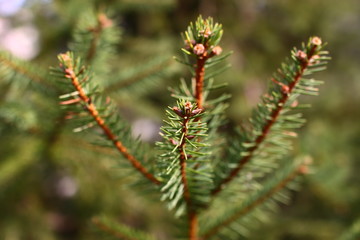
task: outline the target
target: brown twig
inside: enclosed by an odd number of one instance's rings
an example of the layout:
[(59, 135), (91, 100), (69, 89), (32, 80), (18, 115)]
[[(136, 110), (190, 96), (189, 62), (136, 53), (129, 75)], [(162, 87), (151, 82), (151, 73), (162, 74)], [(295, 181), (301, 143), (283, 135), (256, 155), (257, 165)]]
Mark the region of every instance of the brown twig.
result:
[(198, 216), (196, 212), (195, 211), (191, 211), (190, 213), (189, 211), (189, 240), (198, 240)]
[[(189, 189), (188, 181), (186, 173), (186, 168), (187, 164), (186, 162), (191, 156), (187, 155), (185, 150), (186, 144), (186, 140), (189, 136), (188, 135), (188, 124), (190, 120), (194, 113), (194, 111), (191, 111), (192, 107), (191, 103), (187, 102), (185, 105), (185, 112), (179, 112), (177, 108), (172, 108), (178, 115), (182, 117), (183, 121), (182, 122), (182, 138), (179, 147), (180, 159), (179, 163), (180, 165), (181, 179), (184, 189), (183, 195), (187, 206), (187, 210), (189, 225), (189, 240), (198, 240), (198, 220), (196, 211), (193, 208), (193, 204), (191, 200), (191, 197)], [(197, 108), (196, 113), (201, 109)]]
[(94, 27), (89, 29), (89, 31), (93, 33), (93, 37), (91, 41), (90, 45), (86, 58), (87, 62), (91, 62), (94, 57), (96, 54), (97, 49), (99, 40), (100, 40), (101, 34), (105, 28), (112, 26), (112, 21), (109, 19), (108, 19), (106, 15), (102, 13), (101, 12), (98, 16), (97, 21), (97, 26)]
[(301, 63), (300, 69), (298, 71), (295, 75), (293, 81), (287, 86), (282, 83), (280, 86), (282, 90), (282, 96), (272, 113), (271, 112), (270, 118), (264, 126), (261, 133), (255, 140), (255, 146), (248, 149), (248, 154), (242, 158), (240, 160), (236, 168), (233, 169), (227, 177), (223, 179), (223, 180), (212, 192), (213, 196), (217, 194), (221, 191), (223, 186), (233, 180), (248, 162), (250, 161), (254, 154), (255, 150), (257, 150), (261, 144), (266, 138), (271, 128), (274, 124), (278, 118), (286, 103), (295, 87), (298, 83), (303, 75), (305, 69), (309, 66), (311, 58), (313, 57), (315, 50), (317, 46), (313, 46), (313, 47), (306, 56), (299, 56)]
[(275, 186), (266, 193), (244, 208), (237, 212), (236, 212), (229, 217), (223, 222), (215, 226), (209, 230), (203, 235), (202, 239), (204, 240), (209, 238), (218, 233), (220, 229), (227, 226), (241, 217), (245, 215), (258, 206), (262, 204), (267, 200), (269, 199), (278, 192), (285, 188), (288, 183), (292, 181), (298, 176), (302, 174), (306, 174), (308, 171), (308, 167), (306, 162), (301, 165), (294, 171), (289, 174), (288, 176)]
[(100, 115), (95, 106), (91, 101), (90, 97), (88, 97), (81, 85), (77, 76), (74, 71), (72, 66), (68, 66), (64, 69), (65, 77), (70, 79), (75, 89), (77, 90), (79, 98), (85, 103), (85, 107), (86, 109), (96, 122), (98, 126), (102, 129), (107, 138), (112, 141), (114, 145), (117, 149), (133, 166), (136, 169), (148, 179), (152, 182), (156, 184), (160, 184), (160, 181), (154, 177), (154, 175), (149, 172), (134, 156), (129, 153), (127, 148), (123, 145), (121, 141), (117, 140), (116, 136), (106, 124), (104, 119)]
[(197, 60), (195, 76), (195, 96), (197, 104), (197, 107), (201, 109), (203, 108), (203, 88), (204, 84), (205, 68), (205, 63), (207, 59), (207, 58), (204, 54), (203, 56), (199, 56)]

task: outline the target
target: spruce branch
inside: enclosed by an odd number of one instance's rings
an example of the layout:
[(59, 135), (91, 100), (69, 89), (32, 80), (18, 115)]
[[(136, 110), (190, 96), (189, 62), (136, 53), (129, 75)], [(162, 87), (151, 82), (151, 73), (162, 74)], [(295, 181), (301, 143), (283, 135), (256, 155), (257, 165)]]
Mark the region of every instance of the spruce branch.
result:
[(119, 29), (105, 13), (96, 11), (90, 8), (82, 13), (76, 26), (73, 32), (73, 40), (69, 45), (69, 49), (77, 55), (75, 56), (80, 56), (86, 64), (91, 65), (93, 70), (96, 74), (102, 75), (105, 73), (109, 73), (110, 65), (108, 64), (110, 59), (113, 57), (116, 52), (116, 45), (119, 43), (121, 34)]
[(98, 48), (99, 43), (101, 35), (102, 34), (104, 29), (107, 28), (111, 27), (113, 24), (111, 20), (103, 13), (99, 13), (97, 17), (97, 24), (95, 27), (91, 27), (88, 29), (93, 35), (86, 57), (87, 62), (91, 62), (91, 61), (94, 57)]
[(187, 205), (189, 221), (189, 240), (197, 240), (197, 224), (198, 226), (197, 218), (197, 214), (195, 210), (192, 205), (193, 204), (191, 198), (187, 176), (186, 170), (187, 166), (187, 160), (192, 157), (186, 153), (186, 146), (188, 139), (192, 137), (189, 133), (189, 122), (194, 115), (198, 115), (201, 111), (200, 107), (194, 109), (190, 102), (186, 102), (183, 109), (173, 108), (174, 112), (178, 114), (179, 116), (183, 118), (182, 126), (182, 134), (181, 141), (178, 148), (180, 153), (180, 163), (181, 181), (183, 185), (184, 191), (184, 198)]
[(151, 61), (148, 63), (142, 63), (140, 67), (135, 67), (131, 73), (126, 76), (121, 76), (121, 73), (119, 74), (120, 76), (110, 83), (104, 88), (104, 93), (110, 93), (115, 92), (119, 90), (122, 90), (131, 86), (141, 83), (141, 88), (144, 88), (145, 81), (142, 80), (148, 80), (150, 77), (158, 75), (162, 71), (170, 66), (171, 62), (169, 58), (165, 59), (161, 57), (155, 61)]
[[(96, 123), (102, 130), (105, 135), (113, 144), (116, 148), (131, 164), (131, 165), (145, 177), (152, 182), (156, 184), (160, 184), (160, 181), (153, 176), (140, 162), (140, 161), (133, 156), (118, 138), (108, 125), (106, 123), (104, 118), (100, 115), (98, 110), (94, 103), (92, 98), (87, 94), (85, 89), (82, 87), (82, 83), (89, 81), (89, 76), (84, 73), (86, 71), (84, 66), (79, 66), (79, 61), (74, 60), (74, 56), (69, 51), (68, 53), (59, 55), (60, 66), (63, 76), (66, 80), (70, 80), (73, 87), (75, 91), (73, 95), (77, 96), (72, 100), (62, 102), (63, 105), (67, 105), (72, 104), (81, 103), (86, 110), (90, 115)], [(86, 127), (94, 125), (93, 124), (89, 124)], [(79, 78), (80, 75), (83, 78)]]
[[(303, 121), (300, 119), (301, 115), (284, 115), (289, 111), (296, 108), (298, 103), (296, 99), (300, 94), (313, 95), (317, 92), (317, 88), (312, 87), (317, 84), (311, 79), (306, 79), (302, 77), (324, 69), (324, 66), (329, 58), (326, 56), (327, 52), (321, 50), (323, 46), (320, 38), (316, 37), (312, 37), (306, 45), (303, 44), (302, 50), (298, 50), (294, 49), (291, 60), (279, 69), (272, 79), (273, 85), (268, 94), (263, 97), (263, 102), (259, 106), (252, 121), (254, 125), (254, 129), (253, 133), (254, 139), (249, 139), (243, 144), (245, 148), (242, 153), (243, 156), (237, 161), (237, 166), (231, 170), (229, 174), (224, 178), (212, 192), (213, 195), (218, 194), (224, 186), (233, 180), (245, 166), (253, 158), (255, 153), (264, 143), (266, 139), (271, 139), (269, 136), (272, 129), (276, 132), (280, 129), (283, 134), (291, 136), (296, 134), (283, 130), (287, 128), (295, 128), (301, 126)], [(280, 141), (273, 141), (273, 145), (278, 143), (281, 145)], [(285, 125), (286, 120), (293, 123)], [(279, 125), (275, 127), (276, 122), (279, 122)]]
[(104, 232), (116, 238), (116, 239), (127, 240), (155, 240), (155, 239), (147, 234), (120, 223), (116, 222), (111, 219), (107, 217), (102, 216), (100, 217), (96, 217), (92, 218), (92, 223), (98, 228)]
[[(213, 57), (221, 54), (222, 50), (218, 44), (221, 39), (223, 32), (222, 27), (219, 23), (214, 24), (213, 19), (209, 17), (209, 18), (205, 20), (200, 16), (194, 24), (191, 22), (187, 30), (183, 36), (186, 46), (182, 49), (184, 53), (191, 57), (195, 57), (196, 63), (194, 66), (194, 79), (195, 83), (194, 94), (198, 108), (202, 109), (204, 102), (204, 89), (205, 71), (208, 60)], [(191, 63), (187, 63), (185, 60), (185, 64), (192, 66)]]
[(288, 187), (298, 176), (310, 173), (309, 172), (309, 165), (311, 162), (306, 159), (296, 166), (296, 165), (285, 166), (282, 172), (277, 173), (277, 175), (273, 176), (268, 182), (264, 183), (264, 186), (260, 189), (254, 192), (241, 202), (239, 206), (232, 207), (222, 216), (218, 216), (215, 220), (212, 226), (207, 228), (202, 235), (202, 240), (210, 239), (218, 234), (225, 228), (229, 227), (232, 224), (245, 216), (261, 206), (272, 200), (276, 200), (281, 199), (277, 195), (282, 191)]
[(3, 52), (1, 50), (0, 55), (0, 66), (5, 68), (2, 71), (2, 75), (11, 69), (13, 72), (19, 74), (23, 76), (27, 79), (29, 79), (34, 83), (41, 87), (46, 87), (48, 91), (50, 89), (56, 90), (56, 86), (52, 85), (49, 81), (48, 82), (45, 76), (46, 74), (37, 68), (38, 67), (33, 66), (26, 62), (13, 58), (9, 53)]
[(198, 225), (198, 212), (209, 204), (209, 195), (212, 184), (212, 172), (209, 161), (207, 152), (208, 146), (204, 141), (206, 141), (206, 124), (199, 120), (203, 114), (201, 109), (197, 108), (197, 105), (184, 100), (178, 102), (178, 105), (170, 109), (167, 113), (169, 121), (164, 122), (167, 124), (161, 128), (164, 141), (156, 144), (163, 153), (160, 157), (159, 165), (161, 166), (160, 175), (164, 180), (164, 185), (162, 188), (163, 195), (161, 199), (170, 201), (168, 205), (170, 209), (176, 208), (176, 215), (181, 216), (186, 212), (188, 217), (189, 239), (193, 240), (197, 239)]

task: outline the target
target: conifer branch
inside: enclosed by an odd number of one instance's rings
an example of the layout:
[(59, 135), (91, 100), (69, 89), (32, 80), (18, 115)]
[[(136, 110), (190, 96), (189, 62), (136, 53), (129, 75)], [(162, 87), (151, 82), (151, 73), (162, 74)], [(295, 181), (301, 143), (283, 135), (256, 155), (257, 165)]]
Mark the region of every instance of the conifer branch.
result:
[(86, 63), (91, 65), (94, 72), (99, 75), (108, 74), (110, 73), (110, 66), (108, 62), (114, 55), (116, 52), (116, 46), (119, 42), (120, 38), (120, 29), (102, 12), (98, 12), (95, 10), (90, 8), (80, 14), (81, 16), (73, 33), (73, 40), (70, 44), (69, 47), (71, 51), (75, 52), (76, 55), (81, 57)]
[[(198, 108), (202, 109), (204, 102), (204, 86), (206, 63), (209, 59), (220, 54), (222, 51), (221, 47), (218, 44), (222, 36), (222, 26), (219, 24), (213, 24), (213, 19), (209, 18), (205, 20), (200, 16), (195, 23), (196, 24), (191, 23), (184, 35), (184, 40), (186, 44), (185, 48), (182, 49), (185, 54), (196, 57), (196, 63), (194, 66), (194, 78), (195, 84), (194, 95)], [(191, 64), (187, 62), (181, 61), (184, 63), (191, 66)]]
[(150, 69), (143, 71), (134, 76), (129, 77), (129, 78), (124, 81), (118, 81), (111, 84), (110, 84), (104, 88), (104, 93), (110, 93), (123, 88), (130, 86), (139, 82), (145, 78), (159, 72), (160, 71), (166, 67), (170, 65), (171, 61), (169, 60), (164, 61), (166, 62), (161, 62), (161, 63), (155, 66)]
[(197, 236), (198, 232), (197, 230), (198, 226), (197, 214), (194, 208), (191, 198), (187, 176), (187, 160), (192, 156), (187, 154), (185, 149), (186, 147), (186, 143), (190, 137), (188, 133), (189, 122), (192, 117), (197, 114), (202, 110), (198, 108), (194, 110), (192, 104), (189, 102), (185, 102), (185, 111), (181, 111), (180, 109), (176, 108), (173, 110), (181, 116), (183, 120), (182, 125), (182, 138), (178, 148), (180, 155), (179, 160), (181, 176), (181, 181), (183, 185), (184, 191), (184, 198), (187, 205), (188, 214), (189, 222), (189, 240), (197, 240)]
[[(310, 44), (310, 49), (300, 50), (294, 55), (297, 59), (299, 66), (297, 69), (288, 85), (273, 78), (272, 77), (272, 81), (280, 87), (281, 91), (281, 96), (275, 105), (275, 107), (272, 111), (266, 123), (263, 127), (260, 134), (256, 138), (253, 146), (247, 149), (247, 154), (239, 160), (238, 165), (230, 172), (228, 176), (224, 178), (220, 184), (212, 191), (212, 194), (215, 195), (219, 193), (224, 185), (232, 181), (252, 158), (255, 152), (264, 141), (273, 125), (278, 119), (287, 102), (309, 66), (310, 66), (316, 61), (319, 56), (315, 54), (316, 50), (320, 48), (321, 42), (320, 38), (316, 37), (312, 37)], [(282, 74), (281, 70), (279, 74)]]
[(161, 128), (163, 137), (165, 141), (157, 144), (165, 153), (161, 155), (161, 164), (165, 169), (161, 170), (165, 185), (162, 189), (163, 193), (163, 200), (168, 199), (170, 208), (178, 207), (177, 215), (182, 215), (186, 208), (188, 228), (188, 239), (194, 240), (198, 240), (198, 215), (199, 209), (204, 208), (209, 202), (209, 195), (212, 184), (210, 169), (207, 157), (204, 141), (206, 136), (205, 131), (207, 130), (206, 125), (199, 120), (203, 112), (196, 105), (184, 100), (178, 102), (178, 106), (171, 108), (171, 111), (166, 111), (170, 121), (166, 121), (167, 125)]
[(93, 34), (86, 58), (87, 62), (92, 62), (90, 61), (95, 57), (98, 46), (98, 43), (100, 40), (101, 35), (104, 29), (109, 27), (113, 24), (111, 20), (104, 14), (103, 13), (99, 13), (97, 17), (97, 26), (87, 29)]
[(228, 217), (223, 221), (214, 226), (203, 234), (202, 239), (205, 240), (210, 238), (217, 234), (221, 229), (229, 225), (233, 222), (249, 213), (257, 207), (263, 204), (270, 199), (276, 194), (286, 187), (287, 185), (300, 175), (308, 174), (308, 166), (309, 162), (305, 162), (298, 167), (270, 189), (262, 193), (253, 200), (255, 201), (251, 201), (238, 211), (236, 211)]
[(124, 225), (117, 222), (111, 221), (109, 218), (105, 217), (95, 217), (93, 218), (92, 219), (92, 223), (98, 228), (104, 232), (109, 234), (110, 235), (122, 240), (153, 240), (155, 239), (151, 237), (144, 233)]
[(130, 238), (126, 236), (122, 233), (118, 231), (116, 231), (112, 228), (111, 228), (103, 222), (101, 221), (97, 218), (93, 218), (92, 221), (93, 224), (97, 226), (97, 227), (103, 231), (108, 233), (115, 237), (120, 239), (133, 240), (137, 240), (139, 239), (131, 238)]
[[(133, 155), (129, 153), (127, 148), (123, 144), (122, 142), (118, 140), (116, 136), (106, 124), (104, 119), (100, 115), (96, 107), (92, 102), (91, 97), (88, 96), (85, 91), (82, 87), (80, 83), (82, 81), (86, 81), (86, 79), (79, 80), (77, 76), (80, 73), (76, 73), (72, 62), (72, 58), (69, 53), (58, 55), (61, 62), (60, 66), (63, 71), (65, 78), (70, 79), (73, 86), (76, 90), (78, 94), (79, 99), (84, 103), (84, 106), (88, 112), (96, 122), (97, 124), (102, 130), (108, 139), (112, 141), (113, 144), (117, 149), (131, 164), (137, 170), (150, 181), (156, 184), (160, 184), (160, 181), (153, 176)], [(83, 71), (83, 69), (79, 71)]]
[(0, 64), (4, 65), (6, 67), (11, 69), (15, 72), (20, 74), (33, 81), (46, 87), (53, 88), (55, 88), (55, 86), (49, 84), (49, 81), (46, 81), (46, 79), (42, 77), (42, 76), (31, 71), (23, 65), (11, 59), (2, 52), (0, 52)]

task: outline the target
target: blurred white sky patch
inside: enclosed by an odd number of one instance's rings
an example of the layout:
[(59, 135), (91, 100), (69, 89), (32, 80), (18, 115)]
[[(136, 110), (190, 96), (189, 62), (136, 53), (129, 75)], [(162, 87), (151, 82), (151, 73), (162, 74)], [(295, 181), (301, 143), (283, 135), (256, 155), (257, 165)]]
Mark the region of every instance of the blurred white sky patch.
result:
[(39, 32), (34, 25), (30, 24), (23, 25), (15, 28), (11, 28), (11, 25), (7, 19), (0, 19), (0, 49), (9, 51), (15, 56), (19, 58), (24, 60), (28, 60), (32, 59), (38, 55), (40, 49), (39, 42)]
[[(18, 58), (25, 60), (30, 60), (36, 57), (40, 50), (40, 44), (39, 42), (40, 38), (38, 29), (32, 23), (33, 18), (33, 14), (27, 9), (23, 7), (26, 1), (27, 0), (0, 0), (0, 50), (8, 51)], [(17, 23), (15, 28), (12, 23), (14, 19), (10, 16), (15, 16), (16, 21)]]
[(0, 0), (0, 15), (3, 16), (9, 16), (13, 15), (19, 11), (26, 1), (27, 0)]
[(158, 140), (160, 135), (159, 136), (160, 127), (157, 123), (149, 119), (141, 118), (143, 119), (138, 119), (133, 123), (132, 128), (132, 133), (134, 137), (138, 137), (139, 136), (141, 140), (147, 141), (149, 142)]

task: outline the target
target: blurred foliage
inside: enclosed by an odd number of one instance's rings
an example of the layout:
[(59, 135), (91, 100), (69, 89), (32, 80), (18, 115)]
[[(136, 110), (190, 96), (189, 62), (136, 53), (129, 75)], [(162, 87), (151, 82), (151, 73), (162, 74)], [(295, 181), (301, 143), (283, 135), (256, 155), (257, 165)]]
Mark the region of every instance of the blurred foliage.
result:
[[(131, 122), (145, 118), (159, 124), (163, 116), (161, 110), (171, 102), (167, 87), (176, 85), (179, 79), (184, 76), (185, 69), (169, 58), (180, 55), (179, 46), (183, 45), (180, 35), (189, 21), (199, 14), (213, 17), (224, 25), (223, 47), (225, 51), (233, 50), (234, 54), (230, 58), (233, 67), (222, 75), (223, 80), (231, 83), (227, 90), (233, 95), (228, 113), (232, 124), (236, 125), (249, 117), (253, 106), (257, 103), (268, 79), (291, 48), (310, 36), (317, 35), (327, 42), (333, 59), (330, 63), (327, 71), (316, 76), (326, 82), (321, 88), (320, 97), (312, 99), (313, 107), (305, 112), (308, 121), (295, 145), (295, 153), (306, 153), (312, 157), (316, 168), (313, 174), (308, 176), (302, 191), (295, 194), (291, 206), (284, 206), (280, 214), (275, 215), (261, 231), (255, 233), (251, 239), (336, 239), (349, 229), (360, 215), (359, 171), (360, 167), (360, 94), (359, 68), (360, 60), (359, 46), (360, 42), (360, 6), (357, 0), (305, 0), (301, 1), (267, 0), (205, 0), (199, 1), (181, 0), (105, 0), (57, 0), (50, 1), (28, 0), (24, 8), (16, 15), (8, 17), (12, 24), (17, 25), (22, 23), (21, 19), (27, 14), (40, 32), (41, 40), (41, 53), (27, 65), (19, 63), (25, 69), (22, 73), (27, 81), (18, 81), (15, 89), (12, 84), (17, 78), (8, 79), (2, 69), (0, 78), (0, 239), (10, 240), (25, 239), (99, 239), (94, 226), (90, 222), (91, 217), (98, 214), (108, 215), (135, 227), (154, 233), (157, 239), (169, 239), (171, 218), (156, 198), (148, 200), (123, 187), (127, 180), (117, 177), (111, 151), (91, 145), (81, 136), (72, 134), (70, 127), (63, 122), (56, 100), (39, 93), (38, 82), (31, 78), (31, 70), (41, 76), (40, 83), (48, 80), (46, 73), (39, 72), (36, 66), (47, 68), (56, 65), (56, 54), (65, 51), (80, 13), (93, 6), (109, 11), (117, 23), (122, 33), (115, 58), (110, 68), (121, 72), (121, 79), (137, 78), (136, 71), (160, 72), (153, 76), (155, 83), (145, 87), (146, 91), (134, 90), (132, 94), (126, 94), (121, 91), (108, 91)], [(0, 55), (1, 70), (7, 56)], [(56, 91), (50, 84), (45, 91)]]

